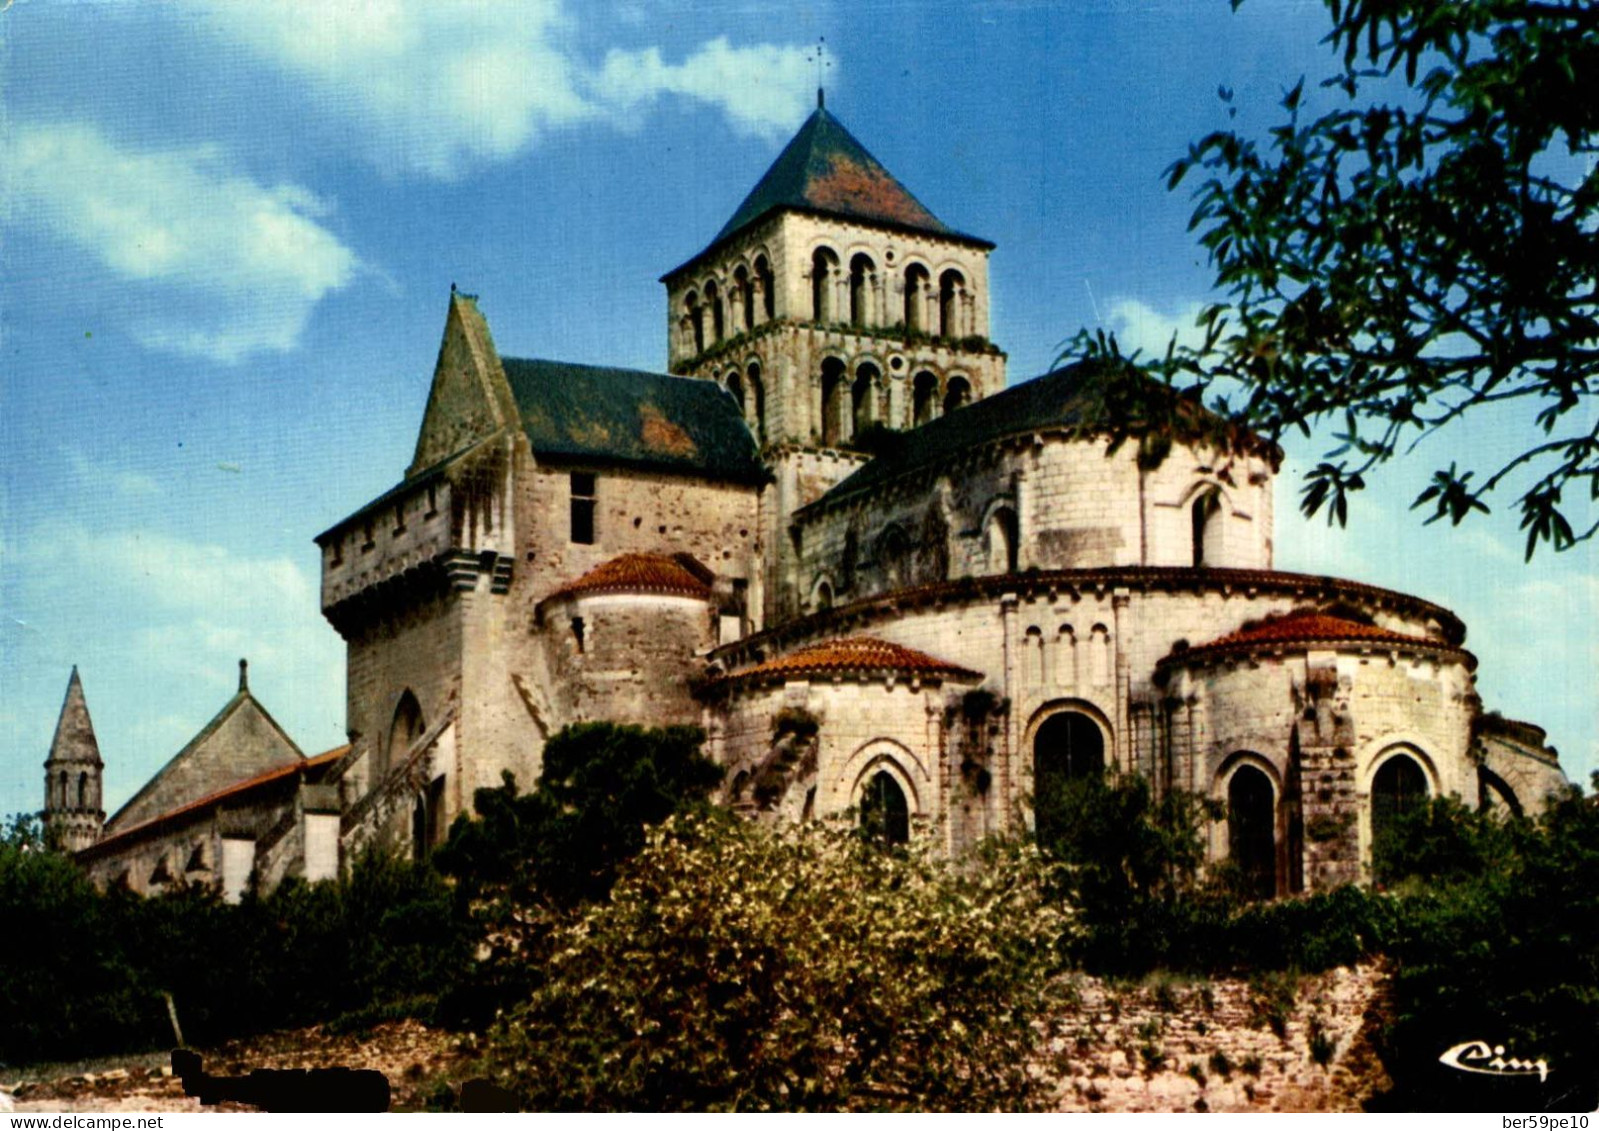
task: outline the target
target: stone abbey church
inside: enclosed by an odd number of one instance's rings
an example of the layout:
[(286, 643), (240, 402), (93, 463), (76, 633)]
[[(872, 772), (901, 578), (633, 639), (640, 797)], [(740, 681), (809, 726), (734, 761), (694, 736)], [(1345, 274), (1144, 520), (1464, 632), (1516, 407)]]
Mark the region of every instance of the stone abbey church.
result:
[(1112, 437), (1123, 378), (1086, 364), (1008, 383), (1005, 354), (989, 338), (988, 242), (938, 220), (820, 106), (701, 253), (665, 274), (668, 374), (501, 355), (476, 297), (453, 292), (413, 461), (398, 484), (320, 535), (323, 612), (347, 643), (348, 746), (308, 758), (250, 694), (246, 674), (224, 710), (108, 823), (100, 809), (100, 758), (75, 672), (47, 766), (46, 814), (98, 880), (153, 891), (182, 877), (220, 884), (230, 896), (289, 874), (327, 878), (369, 842), (426, 848), (508, 769), (526, 789), (539, 778), (543, 744), (564, 725), (584, 721), (702, 725), (730, 806), (759, 820), (873, 813), (889, 837), (928, 836), (951, 851), (1033, 821), (1033, 798), (1079, 776), (1131, 772), (1223, 803), (1210, 854), (1237, 862), (1260, 894), (1288, 894), (1368, 878), (1374, 827), (1427, 795), (1530, 813), (1565, 779), (1540, 729), (1483, 711), (1461, 620), (1427, 600), (1359, 583), (1273, 569), (1274, 449), (1246, 436), (1199, 428), (1155, 466)]

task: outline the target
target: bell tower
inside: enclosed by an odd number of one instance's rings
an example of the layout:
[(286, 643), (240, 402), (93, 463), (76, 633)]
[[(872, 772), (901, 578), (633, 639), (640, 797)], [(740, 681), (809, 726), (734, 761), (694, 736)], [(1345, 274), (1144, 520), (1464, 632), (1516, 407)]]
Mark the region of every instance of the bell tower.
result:
[(1006, 355), (989, 340), (988, 256), (994, 244), (948, 227), (930, 212), (824, 107), (819, 93), (817, 108), (705, 249), (663, 277), (668, 299), (668, 360), (672, 373), (717, 381), (738, 404), (776, 478), (766, 502), (767, 622), (807, 611), (790, 572), (796, 558), (787, 533), (790, 516), (865, 463), (887, 433), (914, 428), (1004, 387)]
[(87, 847), (99, 839), (105, 820), (102, 804), (103, 766), (78, 671), (74, 665), (49, 753), (45, 765), (45, 798), (43, 816), (45, 827), (64, 851), (75, 852)]

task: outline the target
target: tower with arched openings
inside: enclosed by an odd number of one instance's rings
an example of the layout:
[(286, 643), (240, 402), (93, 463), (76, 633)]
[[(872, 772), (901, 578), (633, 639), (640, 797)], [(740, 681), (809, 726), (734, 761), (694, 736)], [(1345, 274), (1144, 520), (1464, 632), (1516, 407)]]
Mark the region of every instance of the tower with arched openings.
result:
[(45, 827), (58, 845), (69, 851), (77, 851), (95, 843), (106, 821), (102, 805), (102, 777), (104, 767), (78, 671), (74, 665), (45, 765), (45, 803), (43, 814)]
[(1005, 356), (989, 338), (988, 241), (954, 229), (935, 216), (820, 104), (707, 246), (663, 277), (668, 301), (668, 355), (671, 372), (716, 381), (736, 399), (773, 472), (766, 585), (769, 617), (797, 612), (794, 556), (784, 548), (786, 518), (863, 464), (884, 433), (921, 426), (1005, 387)]

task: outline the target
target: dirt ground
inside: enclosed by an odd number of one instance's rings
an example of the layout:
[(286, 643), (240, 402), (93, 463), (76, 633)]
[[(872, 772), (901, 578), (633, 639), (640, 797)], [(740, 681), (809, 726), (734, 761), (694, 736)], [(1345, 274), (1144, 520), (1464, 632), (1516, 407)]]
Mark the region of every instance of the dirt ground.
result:
[[(471, 1059), (457, 1034), (430, 1029), (414, 1021), (384, 1023), (360, 1034), (329, 1035), (319, 1027), (274, 1033), (200, 1052), (207, 1075), (246, 1075), (254, 1069), (328, 1068), (340, 1066), (381, 1071), (390, 1082), (392, 1111), (451, 1110), (459, 1083), (470, 1076)], [(0, 1091), (10, 1096), (16, 1112), (150, 1112), (251, 1111), (252, 1107), (226, 1102), (208, 1108), (184, 1094), (181, 1081), (172, 1075), (168, 1052), (152, 1052), (68, 1065), (43, 1065), (21, 1070), (0, 1070)]]

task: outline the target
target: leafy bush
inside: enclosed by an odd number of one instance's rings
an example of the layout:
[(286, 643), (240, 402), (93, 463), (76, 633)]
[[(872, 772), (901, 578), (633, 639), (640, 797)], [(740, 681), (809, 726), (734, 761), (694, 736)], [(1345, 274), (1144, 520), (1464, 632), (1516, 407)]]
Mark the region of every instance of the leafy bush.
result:
[(624, 1110), (1008, 1109), (1044, 1106), (1052, 1096), (1039, 1068), (1048, 1057), (1049, 1026), (1069, 990), (1055, 969), (1060, 946), (1073, 932), (1072, 916), (1048, 893), (1048, 869), (1028, 846), (997, 846), (981, 866), (960, 872), (919, 845), (883, 852), (840, 823), (815, 822), (775, 831), (713, 813), (675, 819), (651, 835), (648, 849), (623, 869), (609, 900), (554, 928), (541, 955), (549, 977), (488, 1036), (488, 1063), (533, 1108)]
[[(1399, 963), (1393, 986), (1397, 1018), (1383, 1045), (1384, 1060), (1409, 1105), (1485, 1104), (1484, 1096), (1466, 1091), (1459, 1073), (1438, 1074), (1437, 1055), (1457, 1043), (1478, 1038), (1501, 1044), (1522, 1059), (1544, 1058), (1551, 1067), (1551, 1088), (1530, 1101), (1555, 1101), (1562, 1110), (1589, 1110), (1599, 1097), (1595, 1050), (1599, 1048), (1599, 844), (1599, 798), (1573, 793), (1551, 805), (1537, 822), (1515, 822), (1494, 830), (1456, 807), (1436, 807), (1417, 824), (1427, 833), (1411, 876), (1444, 873), (1444, 879), (1399, 901), (1399, 931), (1389, 950)], [(1479, 872), (1461, 873), (1433, 850), (1438, 844), (1497, 845), (1497, 852)]]
[(357, 862), (345, 881), (313, 885), (289, 881), (271, 895), (228, 906), (209, 888), (186, 887), (146, 900), (119, 890), (99, 894), (68, 857), (43, 849), (15, 824), (0, 841), (0, 905), (17, 918), (0, 987), (0, 1061), (66, 1058), (172, 1044), (165, 995), (172, 996), (187, 1042), (208, 1043), (276, 1027), (330, 1020), (350, 1012), (424, 1011), (466, 971), (471, 941), (449, 888), (427, 867), (371, 855)]
[(1091, 970), (1113, 973), (1138, 973), (1173, 961), (1190, 933), (1186, 921), (1198, 912), (1199, 878), (1205, 855), (1202, 834), (1205, 822), (1215, 816), (1212, 802), (1178, 790), (1156, 799), (1147, 780), (1137, 774), (1112, 777), (1095, 776), (1060, 782), (1035, 800), (1039, 827), (1055, 831), (1039, 845), (1046, 855), (1068, 865), (1068, 899), (1081, 913), (1086, 929), (1080, 955)]
[(646, 828), (691, 805), (703, 803), (722, 780), (723, 770), (700, 752), (704, 732), (687, 726), (653, 729), (602, 723), (568, 726), (551, 738), (543, 752), (543, 772), (533, 793), (518, 795), (514, 777), (507, 771), (501, 788), (477, 790), (473, 802), (479, 819), (458, 818), (435, 859), (439, 867), (467, 885), (490, 884), (566, 907), (607, 895), (619, 865), (643, 848)]

